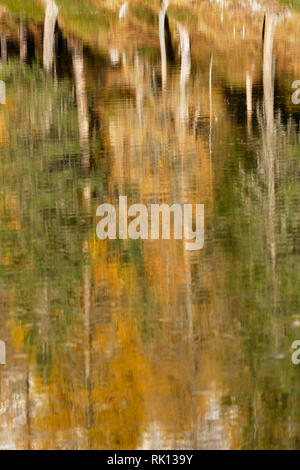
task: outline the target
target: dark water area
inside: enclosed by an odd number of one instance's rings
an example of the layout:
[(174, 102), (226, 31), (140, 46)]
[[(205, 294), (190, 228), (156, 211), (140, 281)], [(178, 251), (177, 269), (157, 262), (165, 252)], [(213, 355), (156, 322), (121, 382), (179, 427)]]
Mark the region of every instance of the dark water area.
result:
[[(1, 66), (0, 79), (5, 83), (6, 99), (0, 106), (0, 336), (6, 347), (6, 364), (0, 365), (0, 449), (300, 449), (300, 365), (292, 364), (292, 343), (300, 338), (300, 128), (300, 105), (292, 103), (293, 83), (300, 79), (299, 12), (270, 1), (270, 7), (227, 2), (177, 2), (169, 5), (144, 1), (129, 3), (86, 1), (63, 1), (39, 3), (25, 0), (21, 9), (18, 1), (0, 1)], [(129, 204), (205, 204), (205, 244), (200, 251), (186, 251), (185, 240), (98, 240), (96, 208), (105, 202), (117, 206), (121, 195), (127, 195)]]

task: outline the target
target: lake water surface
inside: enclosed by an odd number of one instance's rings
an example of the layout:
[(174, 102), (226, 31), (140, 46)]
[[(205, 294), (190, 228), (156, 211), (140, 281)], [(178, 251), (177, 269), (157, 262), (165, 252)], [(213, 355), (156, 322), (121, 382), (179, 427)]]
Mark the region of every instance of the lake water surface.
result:
[[(31, 1), (0, 1), (1, 58), (0, 77), (6, 88), (6, 104), (0, 104), (0, 339), (6, 343), (6, 365), (0, 365), (0, 449), (300, 449), (300, 367), (291, 363), (292, 342), (300, 338), (300, 105), (292, 104), (293, 82), (300, 79), (299, 11), (286, 14), (282, 6), (266, 10), (230, 1), (224, 6), (204, 0), (195, 4), (178, 1), (166, 8), (158, 2), (130, 2), (120, 15), (122, 3), (89, 1), (59, 1), (47, 4)], [(96, 208), (103, 203), (118, 205), (119, 195), (127, 195), (129, 204), (205, 204), (205, 242), (203, 250), (187, 252), (184, 240), (99, 240), (96, 235)]]

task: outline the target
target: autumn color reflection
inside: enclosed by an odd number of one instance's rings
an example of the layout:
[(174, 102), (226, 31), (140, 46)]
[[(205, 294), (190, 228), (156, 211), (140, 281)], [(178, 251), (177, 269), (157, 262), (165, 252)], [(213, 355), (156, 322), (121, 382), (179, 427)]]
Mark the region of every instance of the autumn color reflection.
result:
[[(0, 193), (0, 337), (7, 346), (7, 365), (0, 365), (0, 448), (35, 449), (184, 449), (299, 448), (299, 391), (296, 368), (291, 363), (289, 353), (299, 315), (299, 157), (299, 109), (291, 102), (291, 83), (300, 78), (299, 13), (275, 1), (255, 2), (165, 1), (161, 3), (85, 0), (34, 2), (34, 9), (24, 2), (24, 15), (19, 13), (11, 1), (0, 0), (1, 78), (7, 85), (7, 104), (0, 107), (1, 188)], [(205, 204), (205, 245), (202, 251), (187, 252), (184, 240), (98, 240), (96, 236), (96, 208), (105, 201), (116, 206), (120, 195), (127, 195), (129, 204)]]

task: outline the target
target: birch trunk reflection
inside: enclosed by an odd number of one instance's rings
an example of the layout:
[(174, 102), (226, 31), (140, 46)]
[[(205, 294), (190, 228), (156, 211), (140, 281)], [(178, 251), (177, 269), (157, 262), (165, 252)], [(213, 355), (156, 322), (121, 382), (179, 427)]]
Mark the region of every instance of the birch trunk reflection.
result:
[(247, 73), (246, 78), (246, 91), (247, 111), (247, 126), (248, 134), (252, 134), (252, 115), (253, 109), (252, 96), (252, 92), (253, 84), (252, 77), (250, 73)]
[(162, 87), (163, 91), (165, 90), (167, 82), (167, 56), (166, 51), (165, 30), (165, 26), (166, 12), (169, 4), (169, 0), (164, 0), (163, 4), (162, 9), (159, 14), (159, 36), (161, 55), (161, 67), (162, 83)]
[[(90, 448), (91, 443), (90, 439), (92, 439), (90, 435), (92, 423), (92, 400), (91, 393), (92, 395), (91, 372), (91, 355), (92, 347), (91, 324), (91, 279), (90, 266), (86, 265), (84, 268), (83, 297), (84, 303), (84, 325), (85, 329), (84, 334), (85, 338), (84, 343), (85, 347), (84, 348), (85, 376), (85, 381), (87, 393), (87, 405), (86, 410), (87, 426), (87, 430), (88, 448)], [(88, 242), (84, 242), (83, 252), (88, 254)]]
[(265, 129), (263, 133), (263, 157), (268, 195), (268, 237), (270, 248), (273, 270), (275, 269), (275, 259), (276, 255), (275, 240), (275, 164), (274, 119), (274, 78), (273, 55), (273, 48), (274, 36), (277, 20), (275, 13), (271, 13), (266, 16), (265, 24), (264, 37), (263, 62), (263, 78), (264, 100), (264, 107)]
[(180, 100), (179, 115), (180, 121), (187, 121), (188, 117), (188, 106), (186, 94), (186, 88), (188, 80), (190, 73), (191, 64), (190, 47), (190, 41), (188, 31), (178, 23), (178, 27), (180, 38), (181, 64), (180, 87)]
[(213, 106), (212, 97), (212, 83), (213, 63), (213, 56), (212, 54), (210, 59), (209, 76), (209, 117), (210, 121), (209, 130), (209, 151), (210, 159), (211, 161), (212, 153), (212, 110)]
[(88, 107), (86, 85), (84, 70), (83, 51), (83, 46), (76, 41), (71, 43), (70, 41), (75, 82), (77, 106), (78, 112), (78, 117), (79, 133), (82, 156), (81, 161), (83, 169), (88, 169), (90, 166), (89, 137), (89, 124)]
[(57, 17), (58, 12), (58, 8), (53, 0), (47, 0), (46, 6), (44, 26), (43, 52), (43, 64), (46, 71), (50, 72), (52, 68), (54, 59), (54, 38), (55, 28)]
[(31, 436), (32, 432), (31, 427), (31, 400), (30, 379), (30, 374), (29, 365), (27, 365), (26, 380), (26, 385), (25, 383), (26, 391), (26, 415), (27, 435), (27, 450), (31, 450), (32, 449), (31, 440)]
[(27, 31), (26, 27), (22, 22), (20, 25), (20, 61), (24, 63), (27, 57)]
[(128, 8), (128, 2), (124, 2), (126, 3), (123, 3), (120, 9), (119, 14), (119, 19), (124, 19), (126, 15)]
[(271, 271), (270, 282), (271, 280), (272, 304), (274, 313), (273, 334), (275, 351), (277, 354), (280, 346), (279, 335), (279, 330), (276, 318), (277, 305), (278, 299), (278, 279), (276, 267), (276, 192), (275, 188), (276, 168), (277, 142), (276, 132), (274, 118), (274, 82), (275, 76), (273, 51), (274, 35), (277, 22), (277, 17), (275, 13), (270, 13), (265, 17), (264, 32), (263, 59), (263, 91), (264, 113), (259, 118), (261, 128), (262, 140), (262, 160), (261, 165), (265, 183), (265, 189), (266, 195), (263, 195), (263, 203), (266, 223), (265, 224), (265, 233), (271, 265), (270, 267)]
[(273, 48), (274, 36), (277, 20), (275, 13), (268, 13), (265, 20), (264, 33), (263, 58), (263, 77), (264, 99), (264, 107), (267, 130), (268, 133), (273, 132), (274, 118), (274, 78), (273, 55)]
[(7, 40), (6, 33), (7, 32), (3, 31), (1, 33), (1, 61), (4, 65), (7, 61)]

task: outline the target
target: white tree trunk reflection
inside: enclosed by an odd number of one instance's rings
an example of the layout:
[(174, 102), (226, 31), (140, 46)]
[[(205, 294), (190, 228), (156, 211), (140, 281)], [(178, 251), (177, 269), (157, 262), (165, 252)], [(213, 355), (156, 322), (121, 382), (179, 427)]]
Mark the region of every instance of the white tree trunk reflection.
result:
[(24, 24), (22, 22), (20, 25), (20, 37), (19, 35), (20, 41), (20, 61), (24, 63), (27, 57), (27, 30)]
[(2, 31), (1, 34), (1, 61), (4, 65), (7, 61), (7, 39), (5, 31)]
[(83, 49), (82, 45), (76, 42), (71, 47), (75, 82), (77, 106), (78, 112), (78, 116), (79, 134), (81, 147), (82, 157), (81, 164), (82, 162), (82, 168), (86, 169), (90, 167), (89, 138), (89, 124), (88, 107), (85, 76), (84, 72)]
[(44, 67), (47, 72), (51, 71), (53, 65), (54, 57), (54, 38), (56, 19), (57, 21), (58, 8), (53, 0), (47, 0), (46, 6), (44, 26), (43, 54), (43, 63)]
[(181, 122), (186, 122), (188, 119), (188, 105), (186, 93), (187, 84), (190, 74), (191, 63), (190, 46), (190, 41), (188, 31), (178, 23), (178, 27), (180, 38), (181, 63), (180, 86), (180, 97), (179, 118)]
[(266, 16), (264, 36), (263, 59), (263, 77), (264, 99), (264, 107), (266, 124), (268, 132), (273, 132), (274, 120), (274, 78), (273, 55), (273, 48), (274, 36), (277, 20), (275, 13), (271, 13)]

